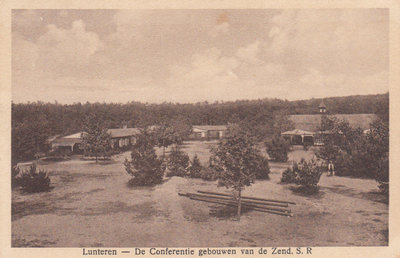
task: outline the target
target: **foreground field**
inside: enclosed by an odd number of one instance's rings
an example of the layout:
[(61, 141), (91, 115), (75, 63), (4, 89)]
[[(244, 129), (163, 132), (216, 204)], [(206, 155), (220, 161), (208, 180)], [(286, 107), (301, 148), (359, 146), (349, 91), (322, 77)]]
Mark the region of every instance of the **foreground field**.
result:
[[(123, 161), (130, 153), (124, 153), (113, 157), (113, 161), (97, 164), (77, 158), (68, 161), (43, 164), (39, 166), (52, 171), (50, 175), (54, 188), (51, 192), (27, 195), (15, 189), (12, 194), (12, 243), (13, 247), (36, 246), (59, 247), (109, 246), (116, 247), (130, 247), (191, 246), (195, 247), (238, 246), (372, 246), (388, 244), (388, 207), (383, 197), (377, 191), (376, 182), (372, 180), (322, 176), (320, 183), (321, 191), (317, 196), (307, 197), (294, 194), (288, 185), (279, 185), (281, 174), (288, 163), (271, 164), (271, 181), (259, 181), (244, 191), (244, 195), (287, 200), (297, 202), (292, 208), (294, 216), (290, 218), (253, 211), (245, 211), (240, 222), (235, 220), (234, 210), (178, 196), (177, 192), (194, 192), (198, 190), (230, 192), (224, 188), (217, 188), (216, 182), (206, 182), (201, 180), (174, 177), (155, 187), (130, 187), (126, 184), (130, 178), (124, 169)], [(192, 157), (196, 152), (203, 163), (208, 162), (208, 149), (214, 143), (204, 142), (188, 142), (184, 149)], [(299, 149), (290, 154), (290, 160), (297, 160), (304, 156), (311, 157), (313, 152), (305, 152)]]

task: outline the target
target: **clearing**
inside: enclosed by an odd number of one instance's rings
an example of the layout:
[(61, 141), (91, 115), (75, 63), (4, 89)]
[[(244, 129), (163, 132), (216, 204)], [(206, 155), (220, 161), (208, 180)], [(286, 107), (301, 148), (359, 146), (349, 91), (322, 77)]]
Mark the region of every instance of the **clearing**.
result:
[[(311, 197), (296, 195), (290, 189), (290, 185), (279, 185), (282, 171), (289, 165), (290, 161), (313, 156), (312, 150), (306, 152), (301, 149), (295, 149), (290, 155), (289, 163), (271, 163), (271, 181), (258, 181), (244, 191), (244, 195), (293, 201), (297, 203), (292, 209), (293, 217), (286, 217), (253, 211), (244, 211), (240, 222), (235, 220), (235, 210), (178, 196), (177, 192), (194, 192), (198, 190), (229, 192), (226, 188), (217, 188), (216, 182), (208, 182), (197, 179), (172, 177), (156, 187), (130, 187), (126, 184), (131, 177), (125, 172), (123, 162), (130, 153), (124, 153), (114, 156), (112, 161), (96, 164), (92, 161), (84, 161), (76, 157), (68, 161), (43, 163), (39, 166), (49, 171), (53, 188), (50, 192), (34, 194), (24, 194), (17, 189), (12, 191), (12, 247), (42, 246), (49, 247), (177, 247), (283, 246), (371, 246), (388, 245), (388, 205), (382, 195), (378, 193), (377, 183), (373, 180), (322, 176), (320, 183), (321, 189), (318, 195)], [(216, 142), (187, 142), (183, 148), (192, 157), (196, 153), (204, 164), (208, 163), (209, 149)]]

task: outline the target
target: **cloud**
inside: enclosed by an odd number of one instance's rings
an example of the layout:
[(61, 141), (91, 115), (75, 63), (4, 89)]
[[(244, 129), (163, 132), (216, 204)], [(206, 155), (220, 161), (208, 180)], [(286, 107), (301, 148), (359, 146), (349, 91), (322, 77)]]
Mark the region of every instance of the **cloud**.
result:
[[(121, 101), (136, 100), (153, 102), (172, 101), (182, 102), (265, 98), (274, 97), (293, 99), (335, 95), (366, 94), (388, 91), (388, 10), (373, 9), (288, 10), (148, 10), (78, 11), (13, 11), (12, 54), (13, 97), (23, 100), (29, 99), (58, 100), (79, 101), (92, 100)], [(105, 30), (100, 25), (105, 20), (110, 21)]]
[(261, 51), (260, 47), (261, 43), (259, 40), (256, 40), (255, 42), (248, 45), (249, 46), (239, 48), (236, 52), (236, 56), (240, 58), (240, 59), (250, 63), (254, 64), (262, 62), (259, 58), (259, 54)]
[(368, 9), (361, 11), (352, 9), (340, 10), (314, 10), (285, 10), (271, 19), (272, 26), (269, 31), (270, 42), (267, 44), (266, 51), (270, 56), (283, 61), (290, 59), (293, 66), (302, 67), (305, 69), (317, 67), (325, 72), (336, 73), (375, 73), (383, 69), (388, 69), (388, 33), (387, 10)]
[(17, 33), (14, 33), (12, 40), (12, 68), (14, 72), (19, 71), (32, 71), (36, 69), (36, 65), (38, 61), (39, 55), (39, 51), (37, 45), (25, 39)]
[(38, 38), (36, 45), (38, 49), (40, 58), (38, 62), (40, 69), (54, 76), (65, 75), (72, 73), (80, 72), (93, 61), (92, 56), (103, 48), (103, 44), (99, 38), (98, 35), (92, 32), (86, 31), (85, 25), (81, 19), (73, 22), (70, 29), (63, 29), (51, 24), (47, 26), (47, 32)]

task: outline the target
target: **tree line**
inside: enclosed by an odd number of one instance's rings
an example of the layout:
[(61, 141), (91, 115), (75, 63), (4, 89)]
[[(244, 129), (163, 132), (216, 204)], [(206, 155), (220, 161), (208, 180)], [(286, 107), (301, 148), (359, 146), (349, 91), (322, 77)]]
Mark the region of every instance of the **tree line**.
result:
[[(85, 126), (85, 118), (94, 114), (108, 128), (118, 128), (123, 126), (144, 128), (151, 125), (155, 125), (176, 123), (185, 128), (195, 125), (214, 125), (240, 123), (256, 136), (262, 139), (293, 127), (286, 115), (291, 114), (312, 114), (318, 112), (317, 108), (322, 99), (315, 99), (296, 101), (291, 101), (276, 99), (264, 99), (260, 100), (242, 100), (227, 102), (217, 102), (211, 103), (205, 102), (189, 104), (166, 103), (158, 104), (152, 104), (136, 102), (130, 102), (125, 104), (107, 103), (78, 103), (66, 105), (55, 103), (46, 103), (40, 102), (12, 104), (12, 152), (13, 162), (32, 159), (39, 152), (45, 152), (48, 147), (46, 141), (50, 136), (61, 135), (66, 135), (82, 131)], [(327, 98), (323, 100), (331, 113), (380, 113), (384, 114), (383, 110), (388, 107), (389, 99), (389, 94)]]

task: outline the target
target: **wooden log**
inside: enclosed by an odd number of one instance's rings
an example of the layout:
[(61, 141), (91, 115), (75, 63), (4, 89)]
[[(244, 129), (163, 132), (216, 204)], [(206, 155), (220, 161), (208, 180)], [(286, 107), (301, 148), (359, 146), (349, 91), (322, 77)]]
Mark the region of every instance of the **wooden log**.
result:
[[(284, 203), (296, 205), (296, 203), (287, 201), (282, 201), (278, 200), (268, 199), (252, 197), (244, 197), (243, 195), (242, 199), (254, 200), (261, 201), (271, 202)], [(232, 195), (226, 194), (213, 192), (205, 191), (197, 191), (197, 192), (205, 194), (219, 195), (222, 196), (230, 196)]]
[[(277, 208), (266, 207), (255, 205), (244, 203), (242, 203), (243, 206), (249, 208), (253, 208), (267, 210), (279, 212), (285, 213), (289, 213), (291, 212), (290, 210)], [(205, 200), (216, 201), (222, 204), (230, 204), (238, 206), (236, 201), (231, 201), (223, 200), (213, 199), (202, 197), (200, 197), (190, 196), (190, 199), (198, 199)]]
[[(264, 209), (256, 208), (250, 208), (253, 210), (266, 213), (274, 214), (283, 216), (292, 217), (292, 214), (290, 213), (281, 213), (283, 212), (272, 211)], [(191, 197), (191, 199), (205, 202), (212, 203), (223, 204), (228, 206), (232, 206), (236, 207), (237, 206), (236, 204), (226, 203), (221, 202), (216, 200), (209, 200), (193, 197)]]
[[(284, 212), (290, 213), (290, 210), (278, 208), (270, 207), (261, 206), (252, 204), (250, 204), (242, 202), (242, 205), (243, 207), (252, 208), (264, 209), (273, 211)], [(227, 201), (215, 199), (203, 198), (201, 199), (213, 200), (220, 201), (226, 203), (237, 205), (237, 201)], [(194, 198), (198, 198), (200, 197), (196, 197)], [(190, 198), (192, 198), (191, 196)]]
[[(288, 205), (286, 202), (285, 204), (269, 202), (256, 201), (250, 200), (244, 199), (246, 200), (242, 200), (242, 202), (252, 204), (269, 206), (278, 207), (288, 207)], [(187, 195), (191, 195), (195, 196), (212, 198), (226, 200), (235, 200), (231, 197), (219, 196), (213, 195), (199, 194), (191, 193), (187, 193)]]

